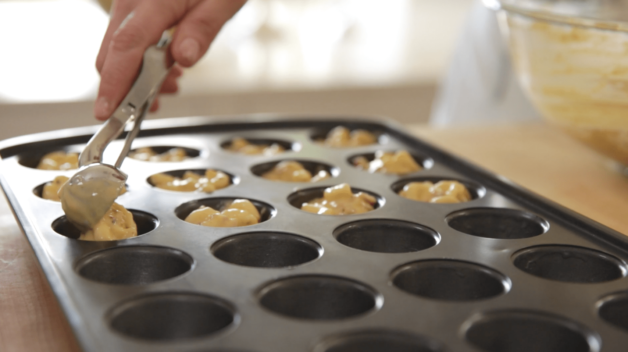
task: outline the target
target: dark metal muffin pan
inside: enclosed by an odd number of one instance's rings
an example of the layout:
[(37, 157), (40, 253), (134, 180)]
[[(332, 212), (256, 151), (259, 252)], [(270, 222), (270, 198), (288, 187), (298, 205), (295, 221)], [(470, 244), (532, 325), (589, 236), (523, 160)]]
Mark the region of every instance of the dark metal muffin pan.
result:
[[(121, 168), (129, 175), (127, 192), (117, 201), (132, 211), (141, 235), (127, 240), (108, 242), (77, 241), (78, 233), (65, 219), (60, 204), (39, 198), (40, 186), (58, 175), (72, 176), (73, 171), (45, 171), (32, 168), (43, 154), (55, 150), (80, 151), (97, 127), (82, 128), (22, 137), (0, 142), (0, 182), (84, 351), (380, 352), (529, 351), (575, 352), (624, 351), (628, 349), (628, 280), (627, 276), (628, 238), (406, 134), (400, 126), (378, 119), (207, 118), (148, 121), (133, 146), (183, 147), (194, 153), (184, 162), (149, 163), (127, 158)], [(299, 203), (322, 195), (323, 188), (345, 182), (378, 198), (376, 209), (364, 214), (344, 216), (317, 215), (298, 210)], [(219, 207), (238, 197), (251, 199), (262, 215), (262, 223), (238, 228), (208, 228), (182, 221), (198, 205)], [(232, 176), (232, 185), (209, 194), (165, 191), (152, 187), (147, 180), (153, 173), (210, 169), (222, 170)], [(409, 181), (457, 179), (471, 188), (472, 201), (458, 204), (432, 204), (413, 201), (395, 194)], [(356, 155), (370, 155), (379, 150), (405, 149), (425, 162), (426, 169), (404, 176), (368, 173), (348, 163)], [(333, 178), (314, 183), (271, 182), (257, 175), (282, 160), (305, 160), (313, 170), (320, 166), (332, 171)], [(313, 141), (338, 125), (375, 131), (380, 144), (346, 149), (331, 149)], [(238, 135), (258, 141), (280, 141), (292, 150), (273, 156), (240, 155), (222, 148)], [(105, 160), (121, 149), (121, 140), (112, 143)]]

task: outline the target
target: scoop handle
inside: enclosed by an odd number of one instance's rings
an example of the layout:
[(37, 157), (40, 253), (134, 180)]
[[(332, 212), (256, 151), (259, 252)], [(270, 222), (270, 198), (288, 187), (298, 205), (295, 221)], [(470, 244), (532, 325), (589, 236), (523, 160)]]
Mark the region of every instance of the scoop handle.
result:
[(139, 116), (135, 119), (133, 127), (128, 133), (122, 150), (114, 166), (118, 169), (121, 167), (122, 163), (129, 152), (131, 147), (132, 142), (135, 138), (139, 132), (141, 124), (154, 99), (154, 95), (153, 97), (149, 99), (141, 109)]
[[(148, 110), (149, 104), (158, 92), (172, 65), (168, 65), (167, 56), (168, 45), (171, 39), (171, 31), (165, 31), (159, 43), (148, 48), (144, 54), (141, 70), (130, 91), (112, 115), (94, 135), (89, 141), (79, 157), (79, 167), (97, 163), (101, 163), (104, 151), (108, 144), (120, 136), (128, 123), (134, 121)], [(126, 138), (129, 145), (137, 132), (130, 133), (131, 139)]]

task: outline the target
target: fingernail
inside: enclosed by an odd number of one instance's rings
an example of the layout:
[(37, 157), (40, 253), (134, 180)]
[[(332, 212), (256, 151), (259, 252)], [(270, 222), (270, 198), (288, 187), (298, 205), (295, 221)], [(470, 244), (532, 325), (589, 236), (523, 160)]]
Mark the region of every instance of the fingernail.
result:
[(190, 63), (195, 62), (199, 54), (200, 48), (199, 43), (195, 40), (191, 38), (187, 38), (181, 43), (180, 48), (181, 53), (184, 58)]
[(111, 113), (110, 110), (110, 103), (108, 99), (104, 97), (99, 97), (96, 101), (94, 108), (94, 113), (96, 118), (100, 120), (103, 120), (108, 118)]

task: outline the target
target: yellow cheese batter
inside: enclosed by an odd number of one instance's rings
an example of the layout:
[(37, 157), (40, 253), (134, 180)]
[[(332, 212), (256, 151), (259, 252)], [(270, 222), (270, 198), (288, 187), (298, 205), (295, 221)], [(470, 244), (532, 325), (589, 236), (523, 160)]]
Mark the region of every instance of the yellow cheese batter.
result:
[(159, 154), (149, 147), (139, 148), (128, 155), (129, 157), (137, 160), (153, 162), (177, 162), (182, 161), (188, 158), (184, 149), (180, 148), (173, 148), (161, 154)]
[(412, 182), (405, 185), (402, 191), (399, 192), (399, 195), (405, 198), (423, 202), (438, 203), (457, 203), (471, 201), (471, 195), (464, 185), (456, 181), (441, 181), (435, 184), (426, 180), (425, 182)]
[[(56, 178), (42, 194), (43, 197), (53, 197), (57, 195), (67, 219), (81, 231), (80, 240), (93, 241), (101, 241), (118, 240), (137, 236), (137, 227), (134, 221), (132, 213), (113, 201), (120, 195), (125, 192), (125, 186), (122, 179), (114, 178), (87, 178), (83, 175), (78, 174), (70, 179), (62, 176)], [(54, 190), (59, 186), (58, 193)], [(95, 165), (94, 167), (107, 167)]]
[(60, 198), (58, 194), (59, 190), (69, 179), (68, 177), (64, 176), (57, 176), (54, 180), (44, 185), (42, 192), (42, 198), (55, 201), (60, 201)]
[(134, 221), (132, 213), (119, 204), (114, 203), (104, 217), (99, 221), (88, 231), (80, 235), (79, 240), (92, 241), (106, 241), (119, 240), (137, 236), (137, 227)]
[(282, 146), (276, 143), (269, 145), (262, 145), (249, 143), (246, 139), (237, 137), (232, 140), (230, 145), (226, 149), (230, 151), (250, 155), (274, 155), (285, 152), (285, 148)]
[(216, 190), (224, 188), (230, 185), (231, 181), (228, 175), (220, 171), (209, 169), (206, 170), (204, 175), (200, 175), (191, 171), (186, 171), (181, 178), (162, 173), (150, 176), (149, 180), (155, 187), (168, 190), (183, 192), (192, 192), (196, 191), (210, 193)]
[(358, 157), (353, 160), (354, 165), (359, 168), (372, 172), (379, 172), (393, 174), (406, 174), (422, 170), (422, 167), (418, 164), (416, 162), (409, 152), (402, 150), (395, 152), (376, 151), (374, 160), (369, 162), (365, 157)]
[(58, 151), (44, 155), (38, 164), (37, 169), (48, 170), (67, 170), (78, 169), (78, 153), (66, 153), (62, 151)]
[(259, 223), (261, 217), (259, 212), (255, 206), (250, 201), (243, 199), (237, 199), (221, 211), (216, 210), (210, 207), (202, 206), (191, 213), (186, 217), (185, 221), (191, 223), (204, 226), (213, 227), (237, 227), (253, 225)]
[(269, 180), (291, 182), (316, 182), (331, 177), (327, 171), (323, 170), (319, 171), (315, 176), (312, 176), (311, 172), (304, 168), (302, 164), (296, 161), (282, 161), (276, 165), (273, 169), (263, 174), (262, 177)]
[(354, 194), (348, 184), (345, 183), (325, 189), (323, 197), (314, 199), (308, 202), (302, 204), (301, 209), (308, 212), (324, 215), (341, 215), (358, 214), (367, 212), (373, 210), (377, 201), (376, 198), (368, 194), (361, 192)]
[(373, 134), (365, 130), (359, 129), (352, 131), (342, 126), (338, 126), (329, 132), (325, 140), (320, 141), (326, 146), (337, 148), (354, 147), (374, 144), (377, 143), (377, 137)]

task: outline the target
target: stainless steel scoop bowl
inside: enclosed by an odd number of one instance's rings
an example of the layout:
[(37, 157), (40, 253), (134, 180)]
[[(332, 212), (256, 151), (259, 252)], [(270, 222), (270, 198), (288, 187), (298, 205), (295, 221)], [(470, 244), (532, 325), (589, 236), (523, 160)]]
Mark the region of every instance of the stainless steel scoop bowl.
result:
[(92, 164), (82, 169), (63, 185), (60, 191), (60, 195), (62, 206), (68, 220), (72, 223), (83, 233), (92, 228), (105, 215), (124, 187), (127, 175), (114, 166), (103, 164)]
[[(60, 196), (63, 209), (68, 219), (83, 232), (93, 227), (107, 212), (124, 186), (128, 176), (119, 169), (131, 146), (132, 142), (139, 132), (140, 125), (151, 105), (171, 67), (167, 61), (167, 47), (171, 40), (171, 31), (165, 31), (158, 44), (150, 47), (145, 51), (141, 70), (128, 94), (112, 115), (89, 141), (79, 157), (79, 164), (80, 170), (60, 189)], [(127, 124), (134, 122), (132, 129), (128, 132), (123, 149), (114, 165), (102, 164), (102, 157), (106, 147), (123, 133)]]

